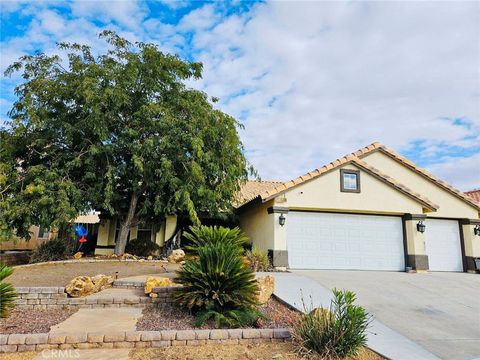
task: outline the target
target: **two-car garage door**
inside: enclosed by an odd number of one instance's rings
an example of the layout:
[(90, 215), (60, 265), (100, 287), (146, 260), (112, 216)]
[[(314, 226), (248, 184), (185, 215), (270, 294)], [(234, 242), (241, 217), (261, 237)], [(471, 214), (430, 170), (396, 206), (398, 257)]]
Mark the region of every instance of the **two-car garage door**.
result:
[[(290, 268), (297, 269), (331, 269), (354, 270), (378, 270), (401, 271), (405, 270), (405, 262), (402, 221), (400, 217), (388, 216), (344, 214), (335, 213), (292, 212), (288, 214), (287, 238), (288, 260)], [(454, 220), (426, 219), (425, 245), (431, 271), (463, 271), (462, 255), (458, 221)]]
[(400, 217), (386, 216), (342, 214), (333, 213), (297, 212), (288, 213), (287, 240), (289, 267), (300, 269), (334, 269), (367, 270), (380, 270), (401, 271), (405, 269), (402, 221)]

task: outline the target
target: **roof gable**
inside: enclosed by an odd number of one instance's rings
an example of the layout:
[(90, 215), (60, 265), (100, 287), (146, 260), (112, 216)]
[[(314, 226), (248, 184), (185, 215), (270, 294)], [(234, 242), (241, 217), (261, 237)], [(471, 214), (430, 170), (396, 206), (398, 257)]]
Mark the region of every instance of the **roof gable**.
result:
[(340, 167), (351, 163), (407, 196), (418, 202), (431, 211), (436, 211), (439, 207), (427, 198), (411, 190), (407, 187), (389, 176), (381, 172), (377, 169), (369, 165), (354, 155), (351, 154), (312, 171), (293, 180), (282, 183), (271, 184), (262, 191), (259, 191), (258, 194), (246, 202), (241, 204), (239, 207), (243, 206), (255, 199), (259, 199), (264, 202), (274, 198), (299, 185), (312, 180), (332, 171)]
[(361, 159), (376, 151), (380, 151), (384, 154), (398, 163), (420, 175), (434, 184), (450, 193), (478, 210), (480, 210), (480, 203), (473, 198), (460, 191), (444, 181), (435, 176), (426, 170), (417, 166), (416, 164), (393, 150), (378, 142), (375, 142), (350, 154)]

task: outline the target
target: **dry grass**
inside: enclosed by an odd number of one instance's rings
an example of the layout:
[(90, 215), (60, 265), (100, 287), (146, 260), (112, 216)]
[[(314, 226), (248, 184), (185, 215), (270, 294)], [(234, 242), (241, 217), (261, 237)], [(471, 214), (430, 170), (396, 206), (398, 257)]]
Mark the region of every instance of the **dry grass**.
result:
[[(295, 345), (289, 341), (282, 343), (266, 343), (242, 345), (215, 345), (193, 346), (181, 346), (157, 349), (152, 349), (132, 350), (130, 353), (130, 359), (135, 360), (153, 359), (172, 360), (264, 360), (278, 359), (299, 360), (304, 358), (297, 353)], [(368, 349), (362, 349), (357, 357), (345, 360), (383, 360), (385, 359)], [(321, 360), (311, 356), (311, 360)]]
[(131, 262), (112, 260), (107, 262), (98, 262), (92, 263), (84, 262), (70, 263), (42, 264), (25, 267), (14, 267), (14, 273), (8, 278), (9, 282), (18, 287), (37, 286), (64, 286), (74, 277), (83, 275), (88, 276), (93, 276), (99, 274), (112, 275), (113, 277), (117, 271), (119, 278), (141, 275), (152, 274), (158, 274), (160, 277), (164, 271), (162, 266), (165, 266), (169, 272), (174, 272), (180, 265), (173, 264), (146, 262)]

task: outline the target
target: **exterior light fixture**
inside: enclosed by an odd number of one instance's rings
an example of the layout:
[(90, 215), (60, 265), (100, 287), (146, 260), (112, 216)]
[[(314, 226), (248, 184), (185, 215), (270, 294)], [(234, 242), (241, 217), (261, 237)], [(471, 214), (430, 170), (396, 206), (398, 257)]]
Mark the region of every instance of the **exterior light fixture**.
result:
[(283, 226), (285, 225), (286, 219), (285, 215), (282, 212), (279, 218), (279, 222), (280, 226), (284, 227)]
[(424, 221), (419, 221), (417, 224), (417, 230), (418, 232), (423, 233), (425, 232), (426, 226), (423, 222)]
[(474, 228), (474, 234), (478, 236), (480, 236), (480, 225), (476, 225)]

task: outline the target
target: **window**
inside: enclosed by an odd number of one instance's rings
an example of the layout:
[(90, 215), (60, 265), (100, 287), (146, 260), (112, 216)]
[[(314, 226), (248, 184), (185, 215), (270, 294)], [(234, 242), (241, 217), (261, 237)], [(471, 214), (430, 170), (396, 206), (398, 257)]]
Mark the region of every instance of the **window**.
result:
[(49, 236), (49, 230), (45, 228), (41, 227), (39, 229), (38, 238), (41, 239), (47, 239)]
[(359, 193), (360, 191), (360, 171), (352, 170), (347, 170), (341, 169), (340, 173), (341, 175), (341, 180), (340, 178), (341, 186), (341, 191), (344, 192), (350, 192)]

